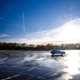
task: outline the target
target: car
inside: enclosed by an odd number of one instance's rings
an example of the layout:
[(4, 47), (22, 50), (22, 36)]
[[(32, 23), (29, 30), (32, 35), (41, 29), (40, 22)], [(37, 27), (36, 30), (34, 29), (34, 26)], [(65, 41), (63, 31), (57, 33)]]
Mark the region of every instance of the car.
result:
[(52, 57), (57, 56), (64, 56), (65, 52), (61, 50), (52, 49), (54, 50), (51, 51), (51, 55)]

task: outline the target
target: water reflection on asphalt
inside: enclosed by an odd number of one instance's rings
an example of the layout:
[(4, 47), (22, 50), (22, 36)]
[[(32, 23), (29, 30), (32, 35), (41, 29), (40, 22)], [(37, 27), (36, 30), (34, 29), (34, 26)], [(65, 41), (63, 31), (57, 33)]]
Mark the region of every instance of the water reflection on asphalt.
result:
[(0, 51), (0, 80), (80, 80), (80, 57), (79, 59), (80, 55), (80, 50), (65, 50), (66, 54), (64, 57), (51, 57), (50, 52), (51, 51)]
[(80, 50), (66, 50), (65, 53), (66, 51), (66, 55), (64, 57), (56, 58), (57, 61), (62, 62), (60, 63), (64, 65), (64, 67), (63, 71), (66, 72), (66, 75), (63, 76), (67, 79), (64, 80), (68, 79), (67, 80), (71, 79), (69, 80), (80, 80), (80, 76), (79, 78), (80, 74)]

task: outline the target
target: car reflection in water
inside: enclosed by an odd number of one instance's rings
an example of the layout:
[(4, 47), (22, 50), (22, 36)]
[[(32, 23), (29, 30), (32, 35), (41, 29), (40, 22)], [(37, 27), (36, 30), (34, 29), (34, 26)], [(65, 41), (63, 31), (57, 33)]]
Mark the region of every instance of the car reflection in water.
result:
[[(62, 56), (55, 57), (51, 57), (50, 53), (48, 52), (50, 51), (0, 51), (1, 55), (0, 53), (0, 80), (70, 80), (68, 79), (73, 80), (80, 80), (80, 70), (79, 72), (80, 66), (80, 50), (65, 50), (66, 54), (65, 56), (61, 57)], [(8, 52), (8, 56), (7, 54)]]

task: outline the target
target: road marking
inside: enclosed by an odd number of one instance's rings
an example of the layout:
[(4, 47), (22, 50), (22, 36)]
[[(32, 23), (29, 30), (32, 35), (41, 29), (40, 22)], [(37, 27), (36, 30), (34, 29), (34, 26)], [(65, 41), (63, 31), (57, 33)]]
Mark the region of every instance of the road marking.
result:
[(19, 76), (21, 75), (19, 74), (15, 74), (15, 75), (7, 77), (8, 78), (0, 79), (3, 80), (7, 80), (18, 77)]

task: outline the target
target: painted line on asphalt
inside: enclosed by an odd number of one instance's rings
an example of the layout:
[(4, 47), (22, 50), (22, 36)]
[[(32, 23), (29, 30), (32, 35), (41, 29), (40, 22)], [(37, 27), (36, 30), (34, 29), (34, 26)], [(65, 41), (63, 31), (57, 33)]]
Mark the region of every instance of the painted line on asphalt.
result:
[(15, 74), (15, 75), (7, 77), (8, 78), (0, 79), (3, 80), (7, 80), (18, 77), (21, 75), (19, 74)]

